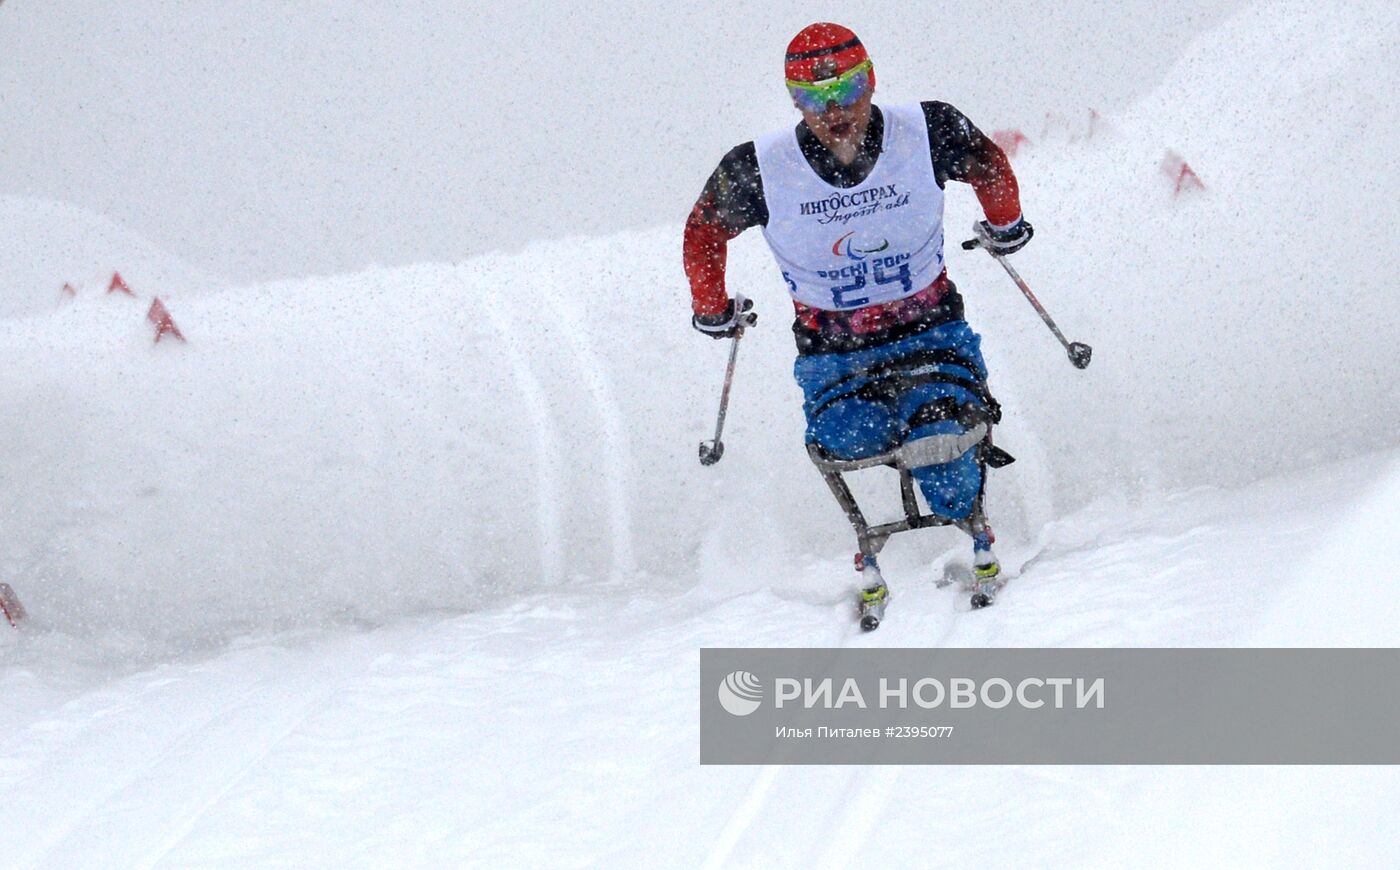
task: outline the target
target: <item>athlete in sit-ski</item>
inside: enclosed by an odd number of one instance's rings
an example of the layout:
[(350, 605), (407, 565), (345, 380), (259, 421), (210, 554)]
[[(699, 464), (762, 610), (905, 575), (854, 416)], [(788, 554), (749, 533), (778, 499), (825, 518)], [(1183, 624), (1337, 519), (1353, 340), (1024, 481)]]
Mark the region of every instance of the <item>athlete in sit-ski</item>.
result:
[[(853, 32), (838, 25), (818, 22), (802, 30), (787, 47), (784, 77), (802, 123), (731, 149), (709, 179), (686, 224), (683, 262), (692, 289), (693, 327), (715, 338), (731, 337), (757, 319), (748, 300), (738, 312), (725, 289), (727, 242), (748, 228), (761, 225), (795, 304), (796, 379), (803, 392), (807, 442), (832, 459), (870, 458), (922, 438), (938, 462), (912, 471), (932, 510), (973, 534), (975, 573), (979, 588), (994, 589), (1000, 570), (982, 510), (985, 464), (981, 445), (1001, 412), (988, 390), (979, 337), (965, 321), (963, 303), (944, 266), (944, 185), (950, 180), (971, 184), (987, 217), (976, 229), (985, 246), (999, 255), (1014, 252), (1031, 240), (1032, 228), (1022, 217), (1017, 182), (1005, 154), (956, 109), (943, 102), (874, 106), (875, 72), (866, 50)], [(886, 597), (882, 582), (872, 595)]]

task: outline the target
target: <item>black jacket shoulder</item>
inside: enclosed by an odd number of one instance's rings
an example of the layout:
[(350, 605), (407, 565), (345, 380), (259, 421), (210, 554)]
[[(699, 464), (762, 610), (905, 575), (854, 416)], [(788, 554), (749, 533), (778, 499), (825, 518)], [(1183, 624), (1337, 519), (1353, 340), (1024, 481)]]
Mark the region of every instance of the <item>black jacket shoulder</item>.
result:
[(706, 219), (713, 223), (719, 223), (732, 233), (736, 234), (752, 226), (767, 225), (769, 214), (764, 195), (755, 143), (751, 140), (735, 147), (726, 154), (707, 182), (700, 201), (701, 208), (706, 210)]
[(967, 181), (981, 173), (993, 143), (964, 114), (950, 104), (939, 101), (924, 101), (921, 105), (928, 129), (932, 164), (939, 184), (944, 185), (948, 180)]

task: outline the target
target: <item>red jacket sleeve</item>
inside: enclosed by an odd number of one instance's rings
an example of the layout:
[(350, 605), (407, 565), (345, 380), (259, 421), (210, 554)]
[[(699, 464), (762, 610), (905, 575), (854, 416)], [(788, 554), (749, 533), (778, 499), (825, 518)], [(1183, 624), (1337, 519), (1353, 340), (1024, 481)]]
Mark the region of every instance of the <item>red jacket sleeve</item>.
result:
[(706, 194), (702, 194), (701, 200), (694, 207), (685, 226), (683, 260), (692, 295), (692, 311), (698, 315), (712, 315), (722, 313), (728, 302), (725, 280), (728, 241), (737, 236), (714, 218), (713, 204), (706, 201)]
[(967, 181), (973, 187), (989, 223), (998, 226), (1005, 226), (1015, 222), (1022, 215), (1018, 183), (1007, 157), (1002, 149), (987, 138), (977, 171), (969, 176)]
[(729, 300), (725, 284), (728, 242), (750, 227), (767, 224), (768, 214), (754, 142), (747, 142), (731, 150), (723, 159), (708, 180), (686, 223), (684, 239), (684, 268), (690, 284), (693, 312), (699, 315), (722, 314)]

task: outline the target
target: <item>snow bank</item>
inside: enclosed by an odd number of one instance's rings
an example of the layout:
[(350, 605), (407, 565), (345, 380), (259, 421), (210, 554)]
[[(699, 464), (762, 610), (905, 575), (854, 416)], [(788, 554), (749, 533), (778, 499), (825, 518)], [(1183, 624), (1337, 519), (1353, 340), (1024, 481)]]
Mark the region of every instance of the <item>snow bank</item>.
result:
[[(1069, 335), (1095, 344), (1094, 366), (1083, 375), (1070, 371), (1026, 311), (1007, 313), (1002, 280), (988, 262), (965, 270), (996, 308), (974, 304), (988, 333), (1012, 327), (1023, 340), (990, 342), (991, 363), (1055, 371), (1054, 378), (1039, 376), (1016, 411), (1040, 419), (1060, 492), (1070, 503), (1141, 481), (1166, 488), (1192, 483), (1229, 483), (1393, 443), (1400, 406), (1394, 338), (1400, 331), (1400, 300), (1392, 285), (1400, 259), (1395, 246), (1375, 241), (1397, 198), (1394, 144), (1400, 137), (1400, 108), (1392, 97), (1400, 77), (1392, 56), (1400, 35), (1400, 18), (1389, 3), (1327, 4), (1258, 2), (1195, 42), (1158, 91), (1111, 124), (1115, 132), (1078, 144), (1031, 148), (1017, 163), (1028, 215), (1037, 222), (1037, 241), (1015, 259)], [(1173, 200), (1171, 183), (1158, 168), (1167, 148), (1180, 152), (1208, 188)]]
[[(143, 306), (115, 297), (82, 297), (48, 317), (0, 322), (3, 529), (0, 566), (22, 591), (41, 628), (123, 644), (201, 643), (252, 629), (470, 608), (534, 589), (600, 586), (777, 585), (852, 548), (843, 519), (800, 449), (802, 424), (782, 287), (756, 232), (738, 240), (731, 255), (731, 289), (755, 296), (764, 319), (741, 350), (724, 462), (702, 470), (695, 445), (710, 434), (726, 348), (692, 335), (679, 259), (679, 227), (534, 245), (515, 255), (250, 287), (170, 306), (190, 344), (152, 346)], [(1023, 460), (993, 478), (991, 508), (1008, 547), (1093, 499), (1132, 500), (1146, 491), (1244, 479), (1396, 443), (1400, 366), (1388, 344), (1400, 330), (1400, 302), (1383, 283), (1397, 257), (1361, 220), (1393, 209), (1387, 142), (1395, 136), (1391, 15), (1267, 2), (1198, 43), (1157, 95), (1114, 123), (1117, 132), (1075, 144), (1040, 143), (1017, 162), (1038, 240), (1015, 261), (1071, 337), (1096, 345), (1094, 366), (1077, 372), (993, 262), (948, 245), (1009, 419), (999, 441)], [(1176, 202), (1157, 166), (1166, 147), (1182, 151), (1209, 189)], [(895, 546), (924, 560), (957, 538), (931, 536)], [(956, 191), (949, 226), (971, 225), (974, 198)], [(1296, 58), (1322, 41), (1333, 49)]]
[(69, 300), (61, 291), (66, 282), (81, 296), (105, 294), (114, 271), (120, 272), (133, 291), (170, 299), (207, 293), (227, 286), (226, 282), (182, 262), (133, 231), (102, 216), (75, 206), (36, 198), (0, 195), (0, 315), (0, 319), (49, 313)]
[[(169, 306), (189, 344), (153, 343), (143, 302), (117, 296), (82, 296), (48, 317), (0, 322), (0, 351), (10, 363), (0, 389), (4, 523), (0, 566), (20, 589), (38, 625), (86, 636), (105, 632), (121, 647), (154, 639), (188, 645), (250, 629), (349, 619), (375, 621), (428, 609), (460, 610), (557, 584), (689, 584), (707, 533), (726, 567), (748, 549), (754, 569), (796, 558), (841, 518), (794, 447), (802, 425), (780, 329), (746, 348), (730, 459), (706, 474), (693, 457), (712, 419), (725, 348), (692, 335), (674, 274), (675, 230), (535, 246), (520, 255), (247, 288)], [(749, 504), (728, 526), (715, 520), (719, 505)], [(825, 524), (800, 503), (823, 505)]]

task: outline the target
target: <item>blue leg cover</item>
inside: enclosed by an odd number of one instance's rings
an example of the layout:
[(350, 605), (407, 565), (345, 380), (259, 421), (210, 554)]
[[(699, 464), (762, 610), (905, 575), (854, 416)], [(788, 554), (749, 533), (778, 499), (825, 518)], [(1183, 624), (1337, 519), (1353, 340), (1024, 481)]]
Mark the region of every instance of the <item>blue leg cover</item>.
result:
[(849, 398), (833, 403), (814, 419), (808, 418), (807, 440), (817, 444), (834, 457), (849, 460), (865, 458), (891, 450), (901, 442), (906, 428), (893, 409), (882, 403), (867, 401), (857, 398)]
[[(964, 321), (953, 321), (888, 344), (849, 353), (799, 356), (794, 367), (795, 377), (804, 394), (804, 411), (808, 421), (806, 438), (839, 459), (857, 459), (883, 453), (912, 439), (939, 434), (958, 434), (965, 431), (959, 421), (926, 412), (943, 403), (986, 405), (981, 394), (953, 381), (985, 383), (986, 371), (980, 352), (980, 339)], [(913, 470), (913, 475), (934, 513), (950, 519), (965, 519), (971, 512), (982, 487), (982, 468), (974, 447), (952, 462)]]

